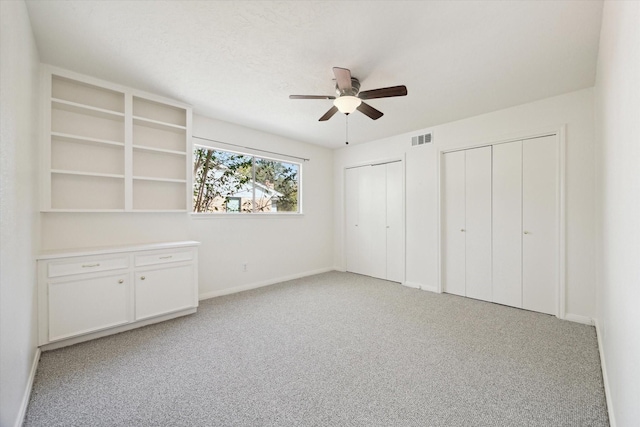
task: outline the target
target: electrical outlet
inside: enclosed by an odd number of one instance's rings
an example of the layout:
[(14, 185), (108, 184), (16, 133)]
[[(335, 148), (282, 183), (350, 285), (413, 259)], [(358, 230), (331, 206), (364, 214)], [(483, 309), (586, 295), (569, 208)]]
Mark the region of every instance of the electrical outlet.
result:
[(246, 262), (242, 263), (242, 270), (243, 272), (247, 272), (248, 270), (248, 264), (249, 263)]

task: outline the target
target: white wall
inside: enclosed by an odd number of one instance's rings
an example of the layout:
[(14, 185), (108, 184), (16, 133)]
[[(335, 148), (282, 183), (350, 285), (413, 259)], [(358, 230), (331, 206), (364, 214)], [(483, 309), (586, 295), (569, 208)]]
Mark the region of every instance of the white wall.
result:
[[(42, 213), (42, 246), (45, 250), (178, 240), (200, 240), (199, 290), (201, 297), (208, 297), (315, 272), (327, 270), (332, 267), (333, 233), (333, 197), (332, 152), (326, 149), (201, 116), (194, 115), (194, 135), (312, 159), (304, 163), (302, 189), (304, 214), (288, 216), (211, 216), (205, 219), (197, 215), (169, 213)], [(242, 272), (243, 262), (248, 262), (248, 272)], [(193, 140), (200, 144), (204, 141)]]
[(640, 419), (640, 185), (640, 2), (605, 1), (599, 53), (596, 88), (596, 114), (598, 126), (597, 177), (598, 198), (597, 309), (597, 324), (603, 352), (603, 365), (608, 385), (609, 412), (613, 427), (637, 426)]
[(0, 239), (0, 425), (5, 426), (17, 425), (21, 420), (30, 388), (30, 375), (36, 353), (35, 267), (34, 256), (38, 249), (37, 176), (37, 138), (35, 133), (37, 113), (38, 56), (27, 13), (26, 6), (23, 1), (1, 1), (0, 7)]
[[(438, 280), (438, 184), (437, 169), (438, 151), (503, 140), (509, 137), (531, 134), (543, 128), (566, 126), (566, 173), (567, 259), (566, 264), (567, 278), (566, 312), (571, 315), (586, 316), (585, 321), (595, 315), (594, 244), (594, 178), (593, 89), (579, 91), (414, 132), (341, 149), (334, 154), (335, 226), (335, 266), (344, 269), (343, 240), (343, 213), (344, 209), (343, 182), (343, 167), (368, 161), (406, 156), (406, 282), (428, 289), (437, 289)], [(416, 147), (410, 147), (410, 136), (433, 130), (434, 143)]]

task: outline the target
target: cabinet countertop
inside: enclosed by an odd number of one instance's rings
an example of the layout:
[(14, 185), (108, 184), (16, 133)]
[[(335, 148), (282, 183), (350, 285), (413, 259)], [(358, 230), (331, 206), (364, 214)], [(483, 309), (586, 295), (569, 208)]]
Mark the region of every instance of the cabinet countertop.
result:
[(100, 255), (105, 254), (142, 251), (167, 249), (187, 247), (199, 246), (201, 242), (195, 241), (175, 241), (173, 242), (165, 242), (123, 245), (99, 247), (75, 248), (42, 251), (36, 256), (36, 260), (42, 260), (64, 258), (82, 256)]

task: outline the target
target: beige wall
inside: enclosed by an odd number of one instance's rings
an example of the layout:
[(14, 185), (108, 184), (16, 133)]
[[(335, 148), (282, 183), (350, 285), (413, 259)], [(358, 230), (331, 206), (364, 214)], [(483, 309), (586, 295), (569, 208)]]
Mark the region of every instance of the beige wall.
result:
[(33, 364), (36, 353), (35, 267), (34, 256), (38, 249), (39, 216), (37, 202), (37, 109), (38, 55), (31, 29), (26, 7), (24, 1), (0, 1), (0, 243), (0, 426), (14, 426), (21, 420), (28, 396)]
[(596, 89), (596, 111), (598, 127), (598, 149), (596, 153), (598, 202), (597, 207), (597, 273), (598, 281), (597, 304), (597, 324), (603, 352), (603, 366), (606, 378), (610, 418), (614, 427), (638, 426), (640, 421), (640, 275), (640, 2), (634, 1), (605, 1), (599, 53)]

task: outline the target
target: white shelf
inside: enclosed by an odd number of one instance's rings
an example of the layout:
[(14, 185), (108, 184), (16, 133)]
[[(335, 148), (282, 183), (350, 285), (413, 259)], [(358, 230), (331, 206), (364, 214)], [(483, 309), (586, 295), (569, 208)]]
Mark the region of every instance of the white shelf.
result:
[(41, 210), (45, 212), (187, 212), (190, 206), (191, 158), (191, 107), (157, 96), (45, 65), (43, 76), (44, 128), (42, 134), (42, 185)]
[(170, 123), (159, 121), (137, 116), (133, 116), (134, 124), (139, 125), (175, 132), (182, 132), (186, 130), (185, 126), (178, 125)]
[(86, 172), (66, 170), (52, 169), (51, 172), (53, 174), (59, 174), (72, 175), (83, 176), (100, 177), (107, 178), (124, 179), (124, 175), (118, 174), (108, 174), (102, 173)]
[(121, 142), (103, 139), (98, 138), (94, 138), (76, 135), (57, 132), (51, 132), (51, 137), (53, 138), (62, 140), (70, 142), (85, 143), (89, 143), (104, 144), (124, 147), (124, 142)]
[(133, 178), (134, 180), (147, 181), (165, 182), (172, 183), (186, 183), (186, 180), (180, 179), (161, 178), (157, 177), (134, 176)]
[(48, 210), (44, 210), (44, 212), (50, 212), (54, 213), (58, 212), (63, 213), (83, 213), (98, 212), (102, 213), (121, 212), (125, 212), (125, 210), (123, 209), (46, 209)]
[(166, 149), (157, 148), (141, 145), (133, 145), (133, 149), (136, 150), (150, 151), (153, 152), (169, 154), (176, 155), (185, 156), (186, 152), (179, 151)]
[(124, 113), (100, 108), (78, 103), (55, 98), (51, 98), (52, 108), (55, 108), (76, 113), (95, 116), (96, 117), (114, 120), (124, 120)]

